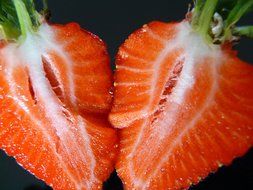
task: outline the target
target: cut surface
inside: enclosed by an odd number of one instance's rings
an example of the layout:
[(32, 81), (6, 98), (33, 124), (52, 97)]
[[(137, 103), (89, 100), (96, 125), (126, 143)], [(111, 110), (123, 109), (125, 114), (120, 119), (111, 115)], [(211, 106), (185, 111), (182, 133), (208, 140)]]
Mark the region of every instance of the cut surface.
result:
[(227, 47), (207, 46), (198, 35), (192, 31), (188, 23), (184, 21), (180, 23), (169, 24), (157, 22), (153, 22), (132, 34), (120, 48), (116, 62), (117, 68), (115, 76), (115, 97), (113, 106), (109, 119), (115, 127), (120, 128), (120, 151), (116, 166), (117, 171), (127, 189), (149, 190), (179, 189), (186, 188), (203, 178), (223, 164), (230, 164), (235, 157), (241, 156), (253, 145), (253, 89), (251, 88), (253, 81), (253, 66), (238, 59), (235, 54)]
[(44, 23), (37, 34), (30, 34), (22, 45), (10, 44), (2, 44), (0, 51), (0, 148), (16, 159), (19, 164), (52, 187), (56, 190), (78, 190), (101, 189), (103, 181), (107, 179), (112, 171), (114, 166), (117, 139), (116, 132), (112, 129), (106, 119), (110, 107), (111, 99), (110, 90), (112, 83), (109, 60), (105, 46), (101, 40), (80, 28), (77, 24), (59, 25), (49, 25)]

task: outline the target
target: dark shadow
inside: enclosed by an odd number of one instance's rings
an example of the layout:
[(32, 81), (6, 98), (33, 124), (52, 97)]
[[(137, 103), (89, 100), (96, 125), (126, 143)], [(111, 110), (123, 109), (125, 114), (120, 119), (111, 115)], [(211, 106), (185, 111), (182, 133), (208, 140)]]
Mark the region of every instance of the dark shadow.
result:
[(117, 174), (115, 170), (111, 175), (109, 179), (103, 184), (103, 190), (123, 190), (123, 186), (121, 181), (119, 177), (118, 178)]
[(253, 188), (253, 149), (251, 149), (246, 155), (242, 157), (235, 160), (234, 159), (234, 163), (227, 167), (225, 166), (219, 169), (216, 173), (212, 174), (211, 174), (204, 180), (195, 186), (189, 189), (191, 190), (252, 190)]
[(43, 187), (36, 185), (32, 185), (26, 188), (23, 189), (25, 190), (54, 190), (52, 188), (47, 186)]

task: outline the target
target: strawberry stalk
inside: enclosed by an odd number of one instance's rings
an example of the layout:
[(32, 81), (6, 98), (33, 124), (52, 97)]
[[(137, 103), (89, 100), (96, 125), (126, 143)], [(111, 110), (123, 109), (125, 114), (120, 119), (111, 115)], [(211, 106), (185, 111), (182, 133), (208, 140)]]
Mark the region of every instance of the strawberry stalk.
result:
[[(36, 31), (41, 24), (42, 22), (42, 16), (37, 11), (34, 3), (33, 0), (10, 0), (8, 1), (4, 0), (0, 0), (0, 38), (6, 41), (13, 40), (11, 41), (16, 41), (21, 38), (24, 39), (27, 35), (27, 33), (31, 33), (36, 32)], [(46, 1), (43, 1), (44, 7), (44, 11), (47, 6)]]
[(27, 33), (32, 33), (34, 31), (33, 28), (33, 24), (30, 16), (24, 3), (20, 0), (15, 0), (13, 1), (16, 11), (17, 11), (17, 15), (20, 27), (22, 37), (26, 37)]
[[(207, 0), (204, 5), (203, 8), (203, 9), (199, 17), (198, 24), (196, 30), (209, 42), (211, 39), (208, 34), (208, 33), (211, 23), (215, 10), (216, 6), (217, 6), (218, 0)], [(199, 1), (202, 3), (203, 3), (203, 1)]]
[(230, 42), (234, 39), (238, 39), (239, 36), (244, 36), (252, 38), (253, 34), (252, 26), (240, 27), (235, 26), (241, 18), (253, 9), (253, 1), (251, 0), (197, 0), (195, 3), (195, 8), (192, 10), (193, 14), (191, 22), (193, 29), (201, 35), (208, 44), (222, 44), (228, 41)]

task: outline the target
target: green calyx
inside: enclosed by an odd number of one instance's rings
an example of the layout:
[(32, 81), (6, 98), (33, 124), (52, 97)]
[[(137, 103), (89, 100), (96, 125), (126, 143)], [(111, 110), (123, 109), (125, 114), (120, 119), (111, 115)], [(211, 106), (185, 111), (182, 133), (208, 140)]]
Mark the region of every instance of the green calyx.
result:
[[(0, 38), (1, 40), (10, 41), (17, 41), (20, 37), (25, 38), (27, 35), (27, 33), (31, 33), (36, 32), (36, 31), (42, 23), (43, 17), (36, 9), (35, 5), (33, 0), (0, 0)], [(44, 8), (47, 8), (46, 3), (46, 2), (47, 1), (43, 0)]]
[(230, 42), (239, 37), (244, 36), (252, 38), (253, 36), (253, 26), (237, 27), (236, 25), (239, 20), (246, 14), (252, 10), (253, 10), (253, 0), (196, 0), (194, 9), (192, 11), (192, 16), (190, 21), (192, 26), (194, 30), (200, 34), (205, 40), (209, 44), (222, 44), (229, 41)]

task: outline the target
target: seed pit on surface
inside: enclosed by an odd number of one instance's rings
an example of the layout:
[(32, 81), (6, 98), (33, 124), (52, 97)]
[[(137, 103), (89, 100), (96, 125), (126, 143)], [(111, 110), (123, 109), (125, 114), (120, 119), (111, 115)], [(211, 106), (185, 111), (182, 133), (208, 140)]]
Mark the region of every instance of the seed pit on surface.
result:
[(29, 90), (31, 97), (33, 100), (36, 105), (37, 103), (37, 99), (35, 95), (34, 88), (32, 84), (32, 82), (30, 77), (29, 75), (28, 80)]
[(184, 59), (180, 59), (182, 60), (178, 60), (178, 62), (175, 66), (171, 75), (167, 81), (165, 87), (158, 105), (157, 109), (153, 115), (152, 123), (157, 120), (158, 116), (164, 111), (164, 106), (167, 101), (168, 97), (172, 92), (177, 83), (183, 68)]
[(43, 70), (44, 68), (46, 78), (47, 78), (52, 88), (52, 89), (57, 96), (61, 101), (62, 102), (64, 102), (63, 92), (62, 91), (60, 83), (57, 79), (57, 77), (51, 65), (47, 59), (45, 58), (47, 57), (42, 56)]
[(65, 117), (69, 122), (73, 123), (75, 121), (73, 121), (70, 113), (67, 109), (63, 107), (62, 112)]

